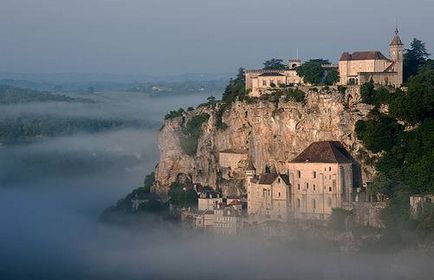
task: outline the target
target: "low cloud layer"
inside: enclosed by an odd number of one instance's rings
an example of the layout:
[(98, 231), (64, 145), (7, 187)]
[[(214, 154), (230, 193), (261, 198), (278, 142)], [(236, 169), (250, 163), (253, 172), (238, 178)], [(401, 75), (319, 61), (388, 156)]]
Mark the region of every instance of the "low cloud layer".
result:
[[(141, 184), (145, 173), (150, 172), (158, 161), (155, 134), (166, 111), (203, 102), (208, 95), (169, 96), (152, 98), (147, 96), (114, 94), (101, 97), (98, 109), (76, 104), (34, 104), (27, 108), (14, 106), (8, 113), (17, 114), (19, 110), (40, 114), (49, 112), (54, 115), (73, 114), (90, 117), (101, 116), (107, 117), (144, 118), (157, 121), (156, 125), (146, 129), (124, 129), (95, 134), (83, 134), (42, 140), (30, 145), (0, 148), (0, 279), (161, 279), (355, 279), (430, 279), (434, 272), (432, 256), (392, 255), (344, 255), (324, 249), (314, 249), (308, 244), (304, 246), (275, 242), (259, 237), (224, 237), (203, 235), (183, 230), (178, 225), (146, 222), (142, 220), (133, 228), (115, 226), (99, 223), (98, 218), (102, 210)], [(47, 168), (47, 159), (53, 159), (52, 166)], [(61, 158), (60, 163), (55, 161), (56, 156)], [(56, 163), (62, 167), (56, 169)]]

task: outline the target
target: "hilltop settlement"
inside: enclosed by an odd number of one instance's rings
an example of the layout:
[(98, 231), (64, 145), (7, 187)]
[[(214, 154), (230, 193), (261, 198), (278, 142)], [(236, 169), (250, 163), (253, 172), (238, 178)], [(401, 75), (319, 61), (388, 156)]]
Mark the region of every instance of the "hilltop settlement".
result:
[[(416, 78), (404, 85), (404, 46), (397, 28), (389, 45), (390, 54), (386, 56), (377, 50), (343, 52), (337, 65), (324, 60), (312, 60), (304, 63), (297, 59), (292, 59), (285, 65), (273, 59), (262, 69), (242, 70), (226, 89), (221, 102), (212, 97), (195, 109), (173, 111), (168, 114), (159, 134), (160, 160), (149, 188), (153, 197), (158, 196), (161, 203), (168, 201), (172, 213), (177, 213), (184, 223), (202, 231), (223, 234), (238, 234), (253, 226), (304, 222), (325, 224), (340, 217), (345, 225), (351, 220), (353, 224), (380, 229), (389, 226), (384, 217), (385, 211), (394, 205), (394, 198), (405, 189), (407, 207), (411, 218), (415, 220), (431, 206), (433, 182), (427, 170), (404, 173), (402, 150), (398, 160), (396, 151), (412, 134), (430, 130), (432, 122), (426, 118), (430, 111), (418, 119), (410, 119), (395, 107), (416, 92)], [(149, 196), (137, 194), (130, 196), (136, 210), (150, 201)], [(419, 69), (425, 76), (433, 74), (429, 65)], [(428, 180), (417, 182), (409, 177), (420, 178), (427, 176)], [(392, 180), (392, 163), (395, 178), (400, 177), (399, 184)], [(411, 166), (413, 158), (407, 157), (406, 164)], [(406, 153), (419, 153), (406, 147)], [(400, 183), (409, 187), (399, 189)], [(396, 175), (400, 169), (404, 177)], [(427, 91), (432, 96), (432, 85)]]

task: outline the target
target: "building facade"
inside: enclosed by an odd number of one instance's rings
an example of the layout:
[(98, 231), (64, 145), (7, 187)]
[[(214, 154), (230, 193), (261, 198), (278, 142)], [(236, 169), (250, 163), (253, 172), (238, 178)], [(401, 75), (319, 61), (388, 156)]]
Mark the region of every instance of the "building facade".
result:
[(270, 220), (276, 220), (284, 222), (288, 221), (290, 209), (291, 209), (291, 193), (288, 175), (278, 174), (261, 174), (263, 175), (252, 177), (247, 177), (247, 212), (249, 216), (249, 219), (259, 222)]
[(307, 219), (327, 219), (331, 214), (333, 208), (343, 208), (350, 207), (352, 200), (354, 189), (360, 185), (360, 181), (361, 176), (358, 172), (357, 164), (345, 149), (340, 142), (332, 141), (323, 141), (321, 142), (315, 142), (310, 145), (300, 154), (295, 159), (288, 163), (289, 180), (291, 185), (291, 197), (292, 213), (294, 218)]
[(341, 56), (339, 63), (340, 84), (345, 85), (361, 85), (372, 80), (376, 84), (400, 87), (403, 82), (403, 58), (404, 46), (400, 38), (398, 29), (396, 29), (395, 34), (389, 46), (390, 57), (388, 58), (379, 51), (365, 51), (350, 53), (345, 51)]

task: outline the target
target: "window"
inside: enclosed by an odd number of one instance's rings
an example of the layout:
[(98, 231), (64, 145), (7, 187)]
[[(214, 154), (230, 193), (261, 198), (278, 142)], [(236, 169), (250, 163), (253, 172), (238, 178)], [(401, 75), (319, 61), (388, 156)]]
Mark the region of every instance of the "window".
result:
[(266, 86), (267, 84), (266, 80), (263, 80), (263, 86)]
[(281, 179), (279, 177), (278, 179), (278, 183), (281, 183)]
[(316, 175), (316, 171), (313, 171), (313, 178), (316, 178), (317, 174)]
[(316, 201), (314, 198), (312, 201), (313, 207), (313, 209), (316, 209)]
[(306, 183), (306, 189), (309, 189), (309, 183)]
[(281, 197), (281, 193), (279, 191), (278, 193), (278, 197)]
[(301, 178), (301, 171), (297, 171), (298, 175), (298, 178)]
[(329, 171), (331, 171), (331, 167), (329, 167)]
[(330, 193), (332, 190), (332, 188), (330, 186), (329, 189)]
[(298, 190), (302, 189), (301, 188), (299, 183), (298, 186)]
[(316, 185), (314, 183), (313, 185), (313, 189), (315, 192), (316, 188)]
[(336, 181), (335, 178), (332, 182), (333, 190), (336, 191)]
[(296, 202), (296, 207), (299, 208), (301, 207), (301, 203), (300, 199), (297, 199)]

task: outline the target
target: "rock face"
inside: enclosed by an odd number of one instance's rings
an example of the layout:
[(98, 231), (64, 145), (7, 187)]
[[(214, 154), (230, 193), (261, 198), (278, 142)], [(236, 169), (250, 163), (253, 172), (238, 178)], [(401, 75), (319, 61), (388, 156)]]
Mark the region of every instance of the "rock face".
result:
[[(226, 129), (217, 129), (215, 124), (217, 108), (209, 108), (203, 107), (187, 113), (183, 116), (165, 121), (158, 138), (160, 153), (160, 161), (156, 171), (157, 190), (161, 193), (167, 192), (169, 186), (181, 176), (188, 176), (194, 183), (198, 183), (216, 188), (219, 180), (218, 155), (221, 150), (247, 150), (250, 158), (258, 172), (264, 172), (266, 166), (275, 172), (286, 173), (286, 163), (294, 158), (313, 141), (336, 140), (341, 141), (354, 158), (361, 162), (364, 181), (370, 180), (374, 171), (371, 166), (363, 164), (363, 158), (369, 154), (357, 139), (355, 133), (355, 122), (366, 117), (371, 107), (365, 104), (359, 103), (359, 93), (358, 88), (350, 88), (345, 95), (336, 91), (316, 92), (307, 90), (305, 102), (301, 103), (280, 99), (277, 103), (266, 100), (251, 102), (235, 102), (223, 115), (223, 122), (228, 125)], [(199, 142), (196, 156), (187, 156), (180, 147), (180, 138), (182, 134), (182, 126), (184, 122), (193, 116), (205, 112), (211, 116), (203, 126), (203, 132)]]

